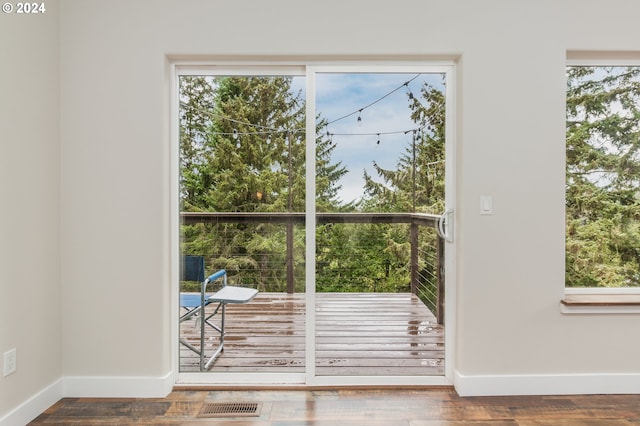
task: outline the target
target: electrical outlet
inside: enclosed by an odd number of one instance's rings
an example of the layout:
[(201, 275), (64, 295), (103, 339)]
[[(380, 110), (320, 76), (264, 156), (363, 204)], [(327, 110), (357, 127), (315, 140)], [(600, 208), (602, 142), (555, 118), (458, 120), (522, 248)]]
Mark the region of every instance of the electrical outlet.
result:
[(17, 366), (16, 351), (16, 347), (4, 353), (4, 362), (3, 375), (6, 376), (15, 372)]

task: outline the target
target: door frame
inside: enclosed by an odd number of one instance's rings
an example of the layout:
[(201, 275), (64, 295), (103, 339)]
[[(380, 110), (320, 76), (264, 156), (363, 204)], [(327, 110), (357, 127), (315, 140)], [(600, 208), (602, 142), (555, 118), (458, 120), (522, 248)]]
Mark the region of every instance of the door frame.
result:
[[(452, 231), (455, 222), (456, 154), (456, 92), (457, 78), (455, 61), (412, 60), (362, 61), (285, 62), (273, 61), (266, 65), (265, 61), (212, 61), (176, 61), (169, 64), (169, 82), (170, 166), (170, 276), (171, 280), (170, 305), (171, 362), (175, 384), (199, 386), (272, 386), (276, 385), (297, 386), (429, 386), (452, 385), (455, 359), (456, 300), (455, 250), (457, 237)], [(441, 376), (317, 376), (315, 372), (315, 309), (306, 309), (305, 322), (306, 326), (305, 341), (306, 364), (304, 373), (179, 372), (179, 290), (176, 284), (179, 278), (180, 239), (179, 200), (179, 120), (178, 77), (184, 75), (301, 75), (306, 77), (306, 134), (314, 137), (307, 137), (306, 152), (306, 194), (315, 194), (315, 137), (316, 131), (315, 108), (315, 74), (323, 72), (360, 73), (442, 73), (446, 76), (445, 95), (445, 209), (454, 212), (448, 224), (451, 241), (445, 243), (445, 374)], [(305, 262), (306, 306), (315, 306), (315, 197), (306, 197), (305, 256), (314, 262)]]

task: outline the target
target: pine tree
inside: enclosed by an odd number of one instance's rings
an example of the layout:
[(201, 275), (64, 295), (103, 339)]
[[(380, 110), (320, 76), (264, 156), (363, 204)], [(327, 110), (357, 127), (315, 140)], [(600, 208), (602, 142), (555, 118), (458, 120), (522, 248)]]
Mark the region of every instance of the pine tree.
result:
[(409, 95), (409, 105), (412, 120), (416, 123), (416, 129), (409, 132), (411, 143), (405, 148), (405, 152), (400, 159), (395, 170), (387, 170), (374, 163), (374, 169), (383, 182), (377, 182), (364, 171), (366, 199), (363, 205), (366, 210), (398, 212), (419, 212), (440, 213), (444, 207), (445, 108), (445, 97), (443, 92), (432, 85), (425, 83), (421, 89), (420, 96)]
[(612, 287), (640, 285), (640, 200), (638, 190), (640, 182), (640, 132), (638, 124), (640, 120), (640, 67), (568, 67), (567, 72), (566, 191), (566, 286), (593, 286)]
[[(374, 163), (374, 169), (377, 175), (382, 178), (382, 184), (365, 172), (365, 195), (356, 207), (362, 211), (381, 212), (441, 212), (444, 207), (445, 97), (443, 91), (426, 83), (421, 89), (419, 97), (408, 93), (408, 111), (416, 126), (416, 131), (411, 131), (407, 134), (411, 139), (395, 170), (387, 170)], [(410, 265), (410, 254), (409, 229), (408, 225), (390, 224), (365, 225), (361, 224), (335, 224), (318, 231), (318, 246), (323, 248), (317, 255), (318, 270), (316, 286), (318, 291), (357, 291), (384, 292), (409, 291)], [(423, 232), (420, 241), (420, 249), (423, 254), (434, 251), (436, 237), (434, 232)], [(423, 256), (421, 268), (427, 267)], [(430, 285), (436, 285), (434, 279)]]
[(212, 123), (212, 118), (209, 112), (213, 109), (214, 99), (213, 77), (186, 77), (179, 78), (180, 104), (180, 188), (180, 211), (188, 211), (199, 210), (202, 203), (205, 188), (209, 188), (213, 183), (207, 180), (211, 178), (208, 161), (210, 154), (207, 144), (208, 131)]
[[(302, 212), (305, 208), (305, 104), (301, 93), (292, 93), (290, 77), (185, 77), (181, 116), (186, 118), (181, 123), (181, 163), (182, 203), (185, 210), (224, 212)], [(264, 286), (261, 290), (282, 291), (286, 284), (283, 267), (286, 256), (286, 236), (289, 231), (281, 225), (265, 224), (253, 225), (243, 224), (183, 226), (183, 253), (208, 253), (210, 268), (226, 268), (234, 281), (251, 285)], [(338, 178), (347, 171), (339, 164), (331, 164), (330, 157), (333, 148), (321, 138), (317, 138), (318, 201), (328, 208), (334, 203)], [(296, 264), (303, 265), (304, 235), (301, 227), (296, 227), (294, 234)], [(298, 267), (298, 282), (302, 285), (305, 268)]]

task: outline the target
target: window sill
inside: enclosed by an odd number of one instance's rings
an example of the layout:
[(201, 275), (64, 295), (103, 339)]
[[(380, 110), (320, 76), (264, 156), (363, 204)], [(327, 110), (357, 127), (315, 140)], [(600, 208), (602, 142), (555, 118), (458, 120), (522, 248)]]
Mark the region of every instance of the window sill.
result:
[(640, 289), (636, 288), (612, 289), (595, 289), (573, 288), (566, 288), (564, 297), (561, 301), (561, 312), (564, 314), (621, 314), (640, 313)]

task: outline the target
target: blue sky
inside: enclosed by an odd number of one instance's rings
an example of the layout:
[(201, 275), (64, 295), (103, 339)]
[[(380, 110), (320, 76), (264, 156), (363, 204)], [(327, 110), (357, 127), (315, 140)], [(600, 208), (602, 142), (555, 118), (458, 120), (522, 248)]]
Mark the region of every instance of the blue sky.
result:
[[(360, 198), (363, 193), (363, 170), (377, 178), (372, 166), (374, 161), (382, 167), (388, 169), (394, 169), (400, 157), (411, 142), (412, 135), (401, 133), (416, 128), (416, 124), (410, 119), (407, 94), (409, 89), (417, 97), (425, 81), (438, 86), (442, 84), (441, 74), (423, 74), (412, 80), (417, 74), (349, 74), (323, 73), (316, 76), (316, 111), (330, 122), (357, 111), (376, 101), (376, 103), (350, 116), (330, 124), (327, 129), (334, 135), (333, 140), (336, 146), (331, 157), (334, 162), (341, 161), (348, 171), (340, 182), (342, 188), (338, 196), (342, 201), (347, 202)], [(401, 132), (398, 134), (384, 135), (387, 132)], [(377, 144), (377, 133), (380, 133), (380, 144)], [(358, 125), (358, 115), (363, 119)], [(409, 82), (408, 88), (403, 86), (405, 82)], [(374, 135), (352, 135), (365, 133)]]

